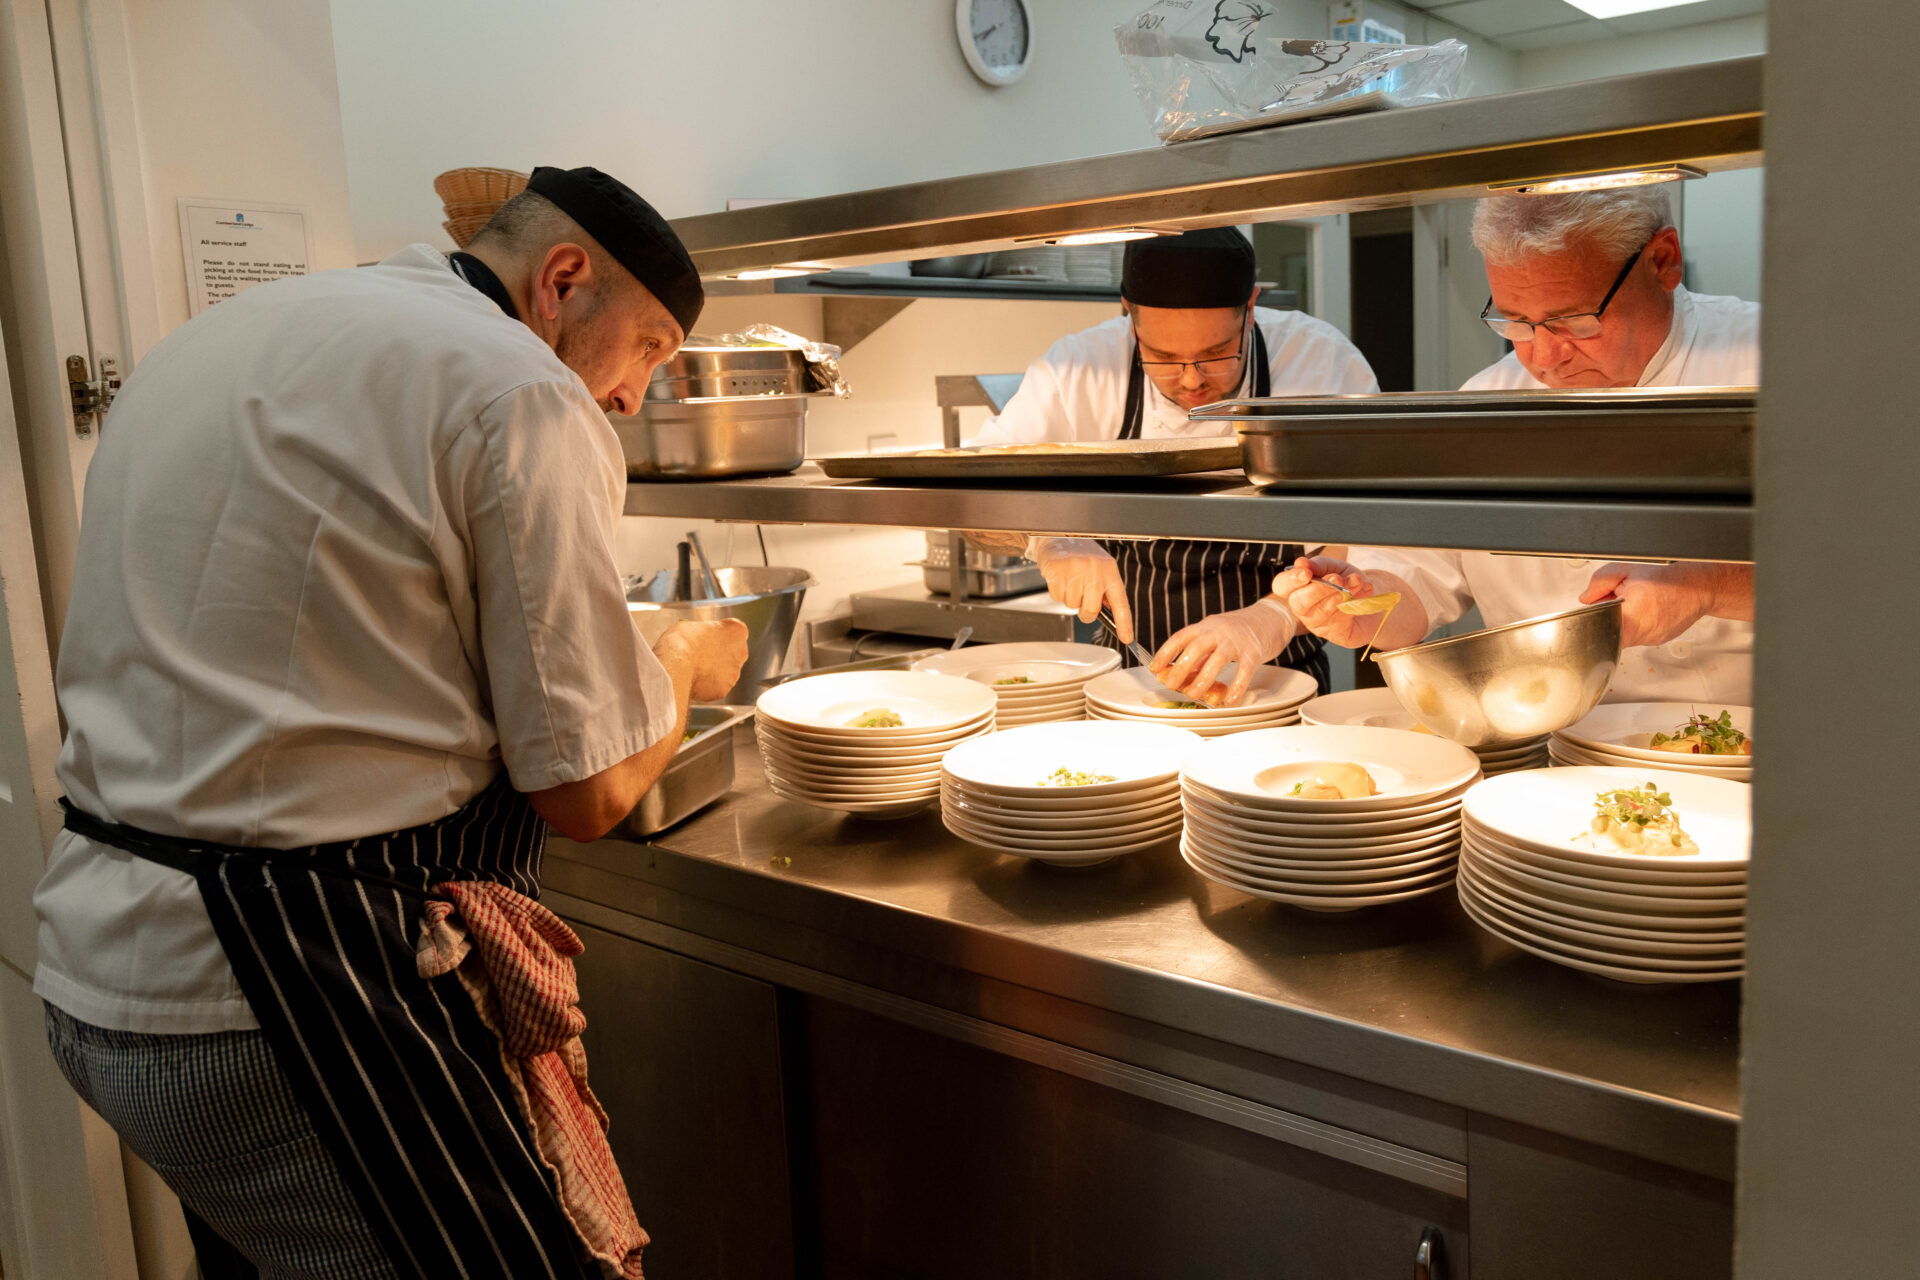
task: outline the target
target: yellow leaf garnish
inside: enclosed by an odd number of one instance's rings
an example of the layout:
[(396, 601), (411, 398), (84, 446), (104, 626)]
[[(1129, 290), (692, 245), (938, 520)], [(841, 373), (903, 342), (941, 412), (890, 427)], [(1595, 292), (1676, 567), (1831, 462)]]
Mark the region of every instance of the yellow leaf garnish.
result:
[(1340, 602), (1336, 607), (1339, 611), (1351, 615), (1369, 615), (1390, 611), (1401, 599), (1400, 592), (1387, 592), (1363, 598), (1353, 598)]

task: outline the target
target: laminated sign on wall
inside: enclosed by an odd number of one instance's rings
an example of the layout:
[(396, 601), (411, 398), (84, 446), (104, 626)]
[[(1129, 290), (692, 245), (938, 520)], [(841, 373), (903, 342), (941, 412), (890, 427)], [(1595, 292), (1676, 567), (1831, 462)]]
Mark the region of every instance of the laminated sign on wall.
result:
[(185, 196), (178, 201), (191, 309), (194, 314), (247, 288), (284, 277), (307, 274), (311, 269), (311, 252), (305, 208), (285, 205), (220, 203)]

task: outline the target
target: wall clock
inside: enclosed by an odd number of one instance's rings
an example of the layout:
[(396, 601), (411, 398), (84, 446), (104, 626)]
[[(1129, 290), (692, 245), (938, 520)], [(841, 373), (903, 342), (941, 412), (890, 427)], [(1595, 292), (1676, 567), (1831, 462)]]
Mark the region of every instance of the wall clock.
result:
[(996, 87), (1011, 84), (1025, 74), (1030, 63), (1032, 46), (1032, 24), (1028, 0), (955, 0), (956, 32), (963, 55), (972, 72), (986, 84)]

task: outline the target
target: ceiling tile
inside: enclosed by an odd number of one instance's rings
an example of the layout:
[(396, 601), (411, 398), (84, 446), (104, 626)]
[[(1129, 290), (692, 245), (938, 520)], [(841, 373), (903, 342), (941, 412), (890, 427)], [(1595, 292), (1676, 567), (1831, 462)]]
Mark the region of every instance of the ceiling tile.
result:
[(1480, 34), (1504, 41), (1506, 35), (1578, 21), (1584, 15), (1561, 0), (1464, 0), (1464, 2), (1427, 10), (1432, 16)]

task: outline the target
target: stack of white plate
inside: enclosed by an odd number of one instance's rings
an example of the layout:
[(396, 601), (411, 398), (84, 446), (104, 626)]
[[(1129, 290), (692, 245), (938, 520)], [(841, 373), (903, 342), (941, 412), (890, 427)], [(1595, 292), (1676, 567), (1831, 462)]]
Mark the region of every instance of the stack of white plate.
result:
[(1647, 745), (1655, 732), (1672, 735), (1696, 713), (1717, 719), (1722, 711), (1730, 712), (1733, 726), (1745, 735), (1752, 732), (1752, 708), (1737, 706), (1727, 707), (1675, 702), (1602, 704), (1574, 725), (1553, 734), (1550, 749), (1554, 764), (1581, 766), (1653, 767), (1740, 782), (1751, 782), (1752, 757), (1685, 754), (1653, 750)]
[[(1302, 723), (1320, 725), (1353, 725), (1390, 728), (1426, 733), (1433, 733), (1402, 707), (1393, 691), (1384, 687), (1347, 691), (1315, 698), (1300, 708)], [(1483, 748), (1470, 748), (1478, 758), (1485, 776), (1545, 766), (1548, 762), (1548, 738), (1542, 735), (1519, 743)]]
[[(1241, 702), (1233, 707), (1185, 709), (1158, 706), (1172, 695), (1140, 667), (1106, 673), (1086, 685), (1086, 714), (1089, 719), (1141, 721), (1187, 728), (1207, 738), (1298, 723), (1300, 706), (1318, 692), (1314, 678), (1304, 672), (1266, 665), (1258, 670)], [(1220, 674), (1220, 682), (1231, 685), (1235, 669), (1231, 663)]]
[[(997, 732), (957, 748), (946, 757), (941, 795), (943, 820), (961, 838), (994, 851), (1062, 865), (1090, 865), (1176, 837), (1181, 827), (1179, 772), (1183, 763), (1202, 743), (1197, 734), (1161, 725), (1075, 723), (1033, 725)], [(1081, 785), (1042, 785), (1061, 769), (1111, 780)]]
[[(1630, 982), (1705, 982), (1741, 977), (1743, 969), (1750, 788), (1736, 783), (1658, 769), (1567, 767), (1493, 778), (1470, 789), (1465, 802), (1459, 892), (1462, 905), (1483, 928), (1522, 949), (1564, 965)], [(1652, 782), (1670, 797), (1683, 830), (1697, 842), (1699, 853), (1681, 857), (1620, 853), (1610, 841), (1586, 835), (1598, 792)]]
[[(770, 789), (782, 797), (817, 806), (880, 817), (903, 816), (923, 809), (939, 796), (942, 759), (955, 744), (993, 732), (995, 701), (991, 688), (957, 677), (910, 671), (838, 672), (794, 680), (766, 691), (756, 705), (756, 735)], [(897, 728), (854, 728), (849, 722), (875, 711), (892, 711), (904, 722)]]
[[(1455, 879), (1462, 793), (1481, 777), (1478, 761), (1465, 747), (1430, 735), (1366, 726), (1300, 726), (1245, 733), (1209, 742), (1189, 760), (1181, 779), (1186, 820), (1181, 852), (1190, 866), (1204, 877), (1246, 893), (1319, 911), (1344, 911), (1414, 897), (1444, 889)], [(1364, 798), (1314, 800), (1293, 796), (1293, 789), (1334, 763), (1358, 764), (1373, 778), (1378, 793)]]
[(1003, 729), (1033, 723), (1084, 719), (1085, 711), (1084, 686), (1092, 679), (1119, 666), (1119, 653), (1097, 645), (1054, 642), (1022, 642), (982, 645), (927, 656), (913, 663), (913, 669), (963, 678), (989, 686), (997, 698), (996, 726)]

